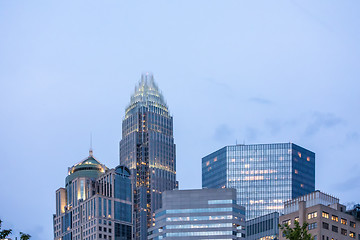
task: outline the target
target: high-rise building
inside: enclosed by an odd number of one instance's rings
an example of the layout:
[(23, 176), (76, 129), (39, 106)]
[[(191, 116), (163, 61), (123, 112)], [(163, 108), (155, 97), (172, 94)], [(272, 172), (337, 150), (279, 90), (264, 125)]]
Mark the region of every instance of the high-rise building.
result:
[[(284, 215), (280, 216), (280, 224), (284, 225), (286, 224), (293, 229), (296, 221), (302, 226), (306, 221), (308, 224), (308, 232), (312, 235), (314, 240), (333, 240), (360, 239), (360, 205), (355, 205), (354, 209), (347, 211), (345, 206), (339, 203), (339, 199), (330, 195), (318, 191), (284, 202)], [(285, 240), (282, 229), (280, 231), (280, 240)]]
[(173, 135), (173, 119), (169, 112), (168, 108), (163, 96), (155, 82), (152, 74), (147, 73), (142, 75), (141, 80), (136, 88), (134, 93), (131, 97), (130, 103), (126, 109), (124, 118), (122, 124), (122, 139), (120, 142), (120, 163), (128, 167), (131, 171), (134, 177), (134, 215), (135, 239), (139, 239), (143, 240), (147, 239), (147, 229), (151, 226), (155, 216), (155, 210), (161, 207), (161, 194), (166, 190), (171, 190), (175, 189), (177, 185), (176, 178), (176, 164), (175, 147)]
[(283, 203), (288, 200), (315, 191), (315, 154), (308, 150), (292, 143), (279, 143), (277, 144), (232, 145), (222, 148), (215, 152), (210, 154), (202, 159), (202, 186), (209, 188), (235, 188), (237, 191), (237, 198), (238, 204), (246, 208), (246, 220), (250, 220), (257, 217), (268, 214), (275, 211), (282, 213), (283, 209)]
[(235, 189), (201, 189), (197, 190), (180, 190), (166, 191), (163, 195), (163, 204), (162, 208), (156, 211), (155, 226), (149, 229), (148, 240), (170, 239), (174, 240), (197, 239), (232, 239), (236, 240), (245, 239), (245, 208), (236, 204), (236, 193)]
[(130, 170), (123, 166), (119, 166), (114, 169), (109, 169), (93, 157), (92, 151), (90, 151), (89, 157), (68, 169), (68, 175), (65, 181), (65, 188), (59, 188), (56, 192), (56, 214), (53, 215), (54, 235), (54, 240), (92, 240), (96, 239), (119, 240), (132, 240), (132, 188), (130, 176)]

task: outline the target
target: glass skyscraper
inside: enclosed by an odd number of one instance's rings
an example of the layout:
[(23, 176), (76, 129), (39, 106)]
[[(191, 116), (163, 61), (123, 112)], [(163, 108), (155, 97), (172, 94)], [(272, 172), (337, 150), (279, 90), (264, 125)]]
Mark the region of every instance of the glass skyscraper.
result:
[(283, 203), (287, 200), (301, 196), (314, 191), (315, 189), (315, 154), (308, 150), (292, 143), (278, 143), (273, 144), (235, 145), (222, 148), (215, 152), (210, 154), (202, 159), (202, 186), (209, 188), (235, 188), (237, 191), (237, 198), (238, 204), (246, 207), (246, 221), (275, 211), (283, 213)]
[(147, 230), (153, 223), (155, 216), (155, 210), (161, 207), (161, 195), (163, 191), (175, 189), (177, 185), (176, 178), (176, 164), (175, 147), (173, 135), (173, 119), (169, 112), (168, 108), (163, 96), (155, 82), (152, 74), (147, 73), (142, 75), (141, 79), (134, 93), (131, 97), (130, 103), (126, 109), (122, 125), (122, 139), (120, 142), (120, 163), (128, 167), (131, 171), (134, 177), (134, 193), (135, 239), (139, 239), (143, 240), (147, 239)]

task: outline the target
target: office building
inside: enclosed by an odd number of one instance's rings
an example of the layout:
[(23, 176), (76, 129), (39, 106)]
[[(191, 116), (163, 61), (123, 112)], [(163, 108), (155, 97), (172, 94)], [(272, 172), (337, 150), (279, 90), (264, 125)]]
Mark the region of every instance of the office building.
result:
[(244, 220), (245, 208), (236, 204), (236, 189), (201, 189), (199, 190), (179, 190), (167, 191), (163, 193), (163, 204), (162, 208), (156, 211), (155, 226), (149, 229), (148, 240), (169, 239), (175, 240), (196, 239), (245, 239), (245, 222)]
[(254, 218), (268, 214), (275, 211), (282, 213), (284, 201), (315, 191), (315, 154), (310, 151), (292, 143), (279, 143), (277, 144), (232, 145), (222, 148), (215, 152), (210, 154), (202, 159), (202, 186), (209, 188), (235, 188), (237, 191), (237, 198), (238, 204), (246, 208), (246, 220), (250, 220)]
[(246, 221), (246, 240), (274, 240), (278, 239), (279, 233), (279, 214), (278, 212), (274, 212), (269, 214), (255, 218), (251, 220)]
[(56, 214), (53, 215), (54, 235), (55, 240), (96, 240), (100, 239), (115, 240), (132, 240), (132, 188), (130, 176), (130, 170), (123, 166), (119, 166), (114, 169), (109, 169), (94, 158), (91, 150), (89, 156), (82, 161), (68, 169), (68, 175), (65, 181), (65, 188), (59, 188), (56, 192)]
[(147, 229), (151, 226), (155, 216), (155, 210), (161, 207), (161, 194), (166, 190), (171, 190), (175, 189), (177, 185), (176, 178), (176, 164), (175, 147), (173, 135), (173, 119), (169, 112), (168, 108), (163, 96), (150, 73), (142, 74), (141, 80), (136, 88), (134, 93), (131, 97), (130, 103), (126, 109), (124, 118), (122, 124), (122, 139), (120, 142), (120, 163), (128, 167), (132, 172), (134, 184), (134, 191), (135, 239), (139, 240), (143, 240), (147, 239)]
[[(314, 238), (314, 240), (333, 240), (360, 239), (360, 206), (356, 206), (353, 210), (347, 211), (345, 206), (339, 203), (339, 199), (316, 190), (315, 192), (284, 202), (284, 215), (280, 216), (280, 222), (282, 225), (286, 224), (294, 228), (294, 222), (298, 221), (301, 227), (305, 221), (308, 223), (308, 231)], [(284, 238), (282, 230), (280, 230), (280, 240), (286, 239)]]

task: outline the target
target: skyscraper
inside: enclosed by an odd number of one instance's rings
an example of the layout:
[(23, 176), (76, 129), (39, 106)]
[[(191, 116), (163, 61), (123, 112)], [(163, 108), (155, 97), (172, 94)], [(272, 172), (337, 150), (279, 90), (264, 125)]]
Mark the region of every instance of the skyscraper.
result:
[(176, 176), (176, 164), (175, 147), (173, 135), (173, 119), (169, 112), (168, 108), (163, 96), (155, 82), (152, 74), (147, 73), (142, 75), (141, 79), (132, 96), (129, 104), (125, 112), (125, 116), (122, 123), (122, 139), (120, 142), (120, 163), (128, 167), (131, 171), (133, 175), (134, 193), (134, 215), (135, 239), (139, 239), (143, 240), (147, 239), (147, 229), (151, 226), (155, 216), (155, 210), (161, 207), (161, 195), (164, 190), (172, 190), (177, 187)]
[(88, 240), (101, 239), (115, 240), (120, 239), (132, 240), (132, 189), (130, 175), (130, 170), (123, 166), (119, 166), (114, 169), (109, 169), (93, 157), (92, 151), (90, 151), (89, 157), (69, 168), (65, 183), (65, 188), (59, 188), (56, 192), (56, 213), (53, 217), (54, 231), (54, 240), (77, 240), (86, 239)]
[(210, 154), (202, 159), (202, 186), (209, 188), (233, 188), (237, 189), (237, 198), (238, 204), (246, 207), (246, 221), (276, 211), (282, 213), (283, 209), (283, 203), (288, 200), (315, 191), (315, 154), (308, 150), (292, 143), (279, 143), (277, 144), (263, 144), (227, 146), (215, 152)]

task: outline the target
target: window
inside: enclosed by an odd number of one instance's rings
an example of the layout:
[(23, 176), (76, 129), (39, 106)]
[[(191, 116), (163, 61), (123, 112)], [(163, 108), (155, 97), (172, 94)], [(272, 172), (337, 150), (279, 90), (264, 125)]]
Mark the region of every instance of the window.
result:
[(99, 238), (101, 239), (102, 238), (102, 234), (99, 234)]
[(308, 214), (308, 219), (312, 219), (317, 217), (317, 212), (313, 212)]
[(295, 217), (294, 221), (297, 222), (299, 222), (299, 217)]
[(328, 219), (329, 218), (329, 214), (328, 213), (323, 211), (322, 213), (322, 217)]
[(338, 222), (338, 217), (334, 215), (332, 215), (332, 220)]
[(338, 227), (333, 225), (332, 226), (332, 231), (334, 232), (338, 232)]
[(308, 226), (308, 230), (316, 229), (317, 227), (317, 222), (313, 223), (310, 223)]
[(100, 225), (99, 227), (99, 231), (102, 231), (102, 227)]
[(351, 238), (355, 238), (355, 233), (350, 231), (349, 235)]
[(282, 222), (284, 223), (282, 224), (290, 226), (291, 224), (291, 219), (289, 219)]
[(323, 221), (322, 226), (324, 229), (329, 229), (329, 224), (325, 222), (324, 223)]
[(350, 226), (354, 228), (356, 227), (356, 223), (351, 221), (350, 222)]
[(347, 230), (342, 228), (341, 229), (341, 234), (347, 236)]
[(347, 225), (347, 220), (342, 218), (341, 219), (341, 224), (346, 225)]

